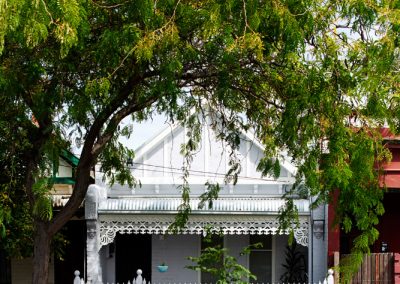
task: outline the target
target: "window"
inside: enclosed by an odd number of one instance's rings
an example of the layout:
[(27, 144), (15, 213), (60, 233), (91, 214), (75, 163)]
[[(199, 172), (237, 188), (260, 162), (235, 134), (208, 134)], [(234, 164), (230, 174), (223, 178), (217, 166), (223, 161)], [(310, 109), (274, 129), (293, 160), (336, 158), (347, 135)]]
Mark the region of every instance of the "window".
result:
[(260, 243), (262, 244), (262, 247), (252, 248), (249, 258), (249, 268), (252, 273), (257, 277), (256, 283), (272, 283), (272, 235), (250, 235), (250, 244), (252, 245)]
[[(202, 238), (201, 243), (201, 251), (203, 252), (206, 248), (215, 247), (223, 248), (223, 236), (222, 236), (214, 234), (206, 238)], [(214, 274), (209, 273), (201, 271), (201, 283), (216, 283), (218, 279), (217, 278)], [(219, 264), (218, 262), (214, 264), (214, 268), (222, 267), (222, 265), (223, 259), (221, 258)]]

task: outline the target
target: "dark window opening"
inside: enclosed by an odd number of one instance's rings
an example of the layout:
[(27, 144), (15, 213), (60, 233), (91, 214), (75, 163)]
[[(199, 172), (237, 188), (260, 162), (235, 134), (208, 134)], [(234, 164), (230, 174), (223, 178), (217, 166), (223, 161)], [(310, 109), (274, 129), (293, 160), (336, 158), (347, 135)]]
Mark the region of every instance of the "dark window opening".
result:
[(115, 251), (116, 283), (127, 283), (128, 281), (132, 282), (133, 278), (137, 277), (136, 270), (141, 269), (143, 273), (142, 275), (146, 280), (147, 283), (151, 281), (151, 254), (152, 250), (151, 241), (151, 235), (117, 234), (115, 241)]
[(256, 283), (272, 283), (272, 235), (250, 235), (250, 244), (253, 245), (257, 244), (261, 244), (261, 247), (256, 247), (252, 248), (249, 257), (249, 268), (252, 274), (254, 274), (257, 278)]

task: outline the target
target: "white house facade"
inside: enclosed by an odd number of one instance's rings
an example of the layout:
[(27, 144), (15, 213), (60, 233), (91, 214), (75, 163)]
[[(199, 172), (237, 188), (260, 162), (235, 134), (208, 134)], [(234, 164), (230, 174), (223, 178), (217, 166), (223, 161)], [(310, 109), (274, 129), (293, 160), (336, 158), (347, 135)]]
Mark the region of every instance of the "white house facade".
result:
[[(288, 232), (279, 231), (278, 213), (284, 204), (282, 196), (293, 184), (296, 169), (283, 154), (281, 162), (280, 178), (276, 179), (262, 177), (256, 170), (259, 161), (263, 154), (263, 147), (249, 134), (243, 133), (238, 154), (242, 168), (237, 184), (224, 184), (224, 176), (229, 168), (227, 148), (223, 142), (217, 140), (212, 130), (206, 126), (203, 127), (201, 144), (191, 164), (189, 181), (191, 193), (190, 206), (192, 210), (186, 226), (178, 234), (172, 234), (168, 229), (175, 217), (181, 200), (179, 187), (182, 183), (182, 172), (183, 158), (180, 153), (181, 144), (185, 142), (185, 128), (178, 125), (166, 128), (136, 151), (136, 157), (132, 162), (132, 173), (141, 182), (141, 187), (131, 188), (117, 184), (110, 187), (100, 182), (89, 187), (85, 205), (85, 216), (87, 224), (87, 249), (86, 272), (87, 280), (96, 283), (126, 282), (136, 276), (137, 269), (142, 269), (144, 278), (153, 283), (213, 283), (213, 277), (207, 274), (185, 268), (193, 263), (187, 257), (197, 257), (207, 245), (202, 240), (207, 233), (218, 235), (222, 232), (223, 237), (216, 237), (212, 240), (226, 248), (228, 254), (236, 257), (239, 263), (248, 268), (256, 275), (258, 283), (267, 283), (278, 282), (285, 271), (285, 254), (288, 241)], [(299, 224), (293, 223), (294, 237), (300, 252), (304, 257), (306, 273), (310, 282), (322, 281), (326, 275), (326, 222), (315, 222), (324, 220), (324, 207), (314, 210), (310, 210), (310, 200), (295, 198), (295, 203), (299, 213)], [(199, 208), (200, 197), (207, 189), (205, 182), (218, 183), (222, 186), (218, 199), (213, 202), (212, 207)], [(247, 255), (240, 254), (243, 248), (258, 241), (264, 244), (262, 248), (254, 249)], [(168, 265), (168, 270), (160, 272), (158, 267), (161, 263)]]

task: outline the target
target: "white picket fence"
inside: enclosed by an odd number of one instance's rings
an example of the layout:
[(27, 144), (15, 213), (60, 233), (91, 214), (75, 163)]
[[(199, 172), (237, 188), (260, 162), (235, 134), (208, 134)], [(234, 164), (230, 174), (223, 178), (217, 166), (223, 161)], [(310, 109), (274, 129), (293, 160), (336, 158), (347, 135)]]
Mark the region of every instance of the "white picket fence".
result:
[[(133, 282), (129, 281), (125, 284), (208, 284), (206, 283), (187, 282), (183, 283), (174, 283), (170, 282), (166, 283), (154, 283), (146, 282), (146, 281), (142, 276), (142, 270), (138, 268), (137, 273), (137, 277), (132, 279), (134, 280), (131, 281)], [(323, 282), (319, 281), (318, 283), (313, 283), (316, 284), (335, 284), (334, 281), (334, 275), (333, 277), (334, 271), (331, 269), (328, 270), (328, 275)], [(98, 283), (88, 283), (90, 282), (85, 283), (84, 279), (80, 277), (80, 273), (77, 269), (74, 273), (75, 276), (73, 284), (100, 284)], [(278, 282), (274, 283), (252, 283), (255, 284), (292, 284), (290, 283), (283, 283)], [(296, 284), (313, 284), (311, 283), (293, 283)], [(115, 284), (113, 283), (106, 283), (109, 284)]]
[[(147, 283), (145, 279), (142, 276), (142, 271), (143, 270), (139, 269), (137, 271), (137, 277), (135, 278), (133, 278), (132, 282), (129, 281), (125, 284), (152, 284), (149, 282)], [(85, 283), (84, 279), (82, 278), (80, 278), (80, 273), (77, 269), (74, 273), (75, 276), (73, 284), (89, 284), (89, 282)], [(99, 283), (92, 283), (95, 284), (101, 284)], [(109, 284), (115, 284), (113, 283), (106, 283)], [(126, 283), (121, 283), (124, 284)], [(90, 284), (92, 284), (91, 282)], [(118, 282), (117, 284), (119, 284)]]

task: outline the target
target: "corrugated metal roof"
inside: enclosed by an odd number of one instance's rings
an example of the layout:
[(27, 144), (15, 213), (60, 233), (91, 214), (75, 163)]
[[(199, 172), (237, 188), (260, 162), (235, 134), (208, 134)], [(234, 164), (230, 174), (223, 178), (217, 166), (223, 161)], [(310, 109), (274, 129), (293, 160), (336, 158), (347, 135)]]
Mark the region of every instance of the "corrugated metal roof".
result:
[[(190, 204), (193, 214), (210, 214), (217, 213), (240, 214), (256, 213), (261, 214), (277, 214), (279, 210), (285, 203), (283, 199), (275, 198), (223, 198), (213, 201), (212, 208), (208, 208), (206, 203), (203, 209), (199, 209), (200, 198), (190, 199)], [(158, 213), (162, 212), (169, 213), (173, 213), (177, 212), (177, 208), (182, 204), (182, 200), (179, 198), (135, 198), (125, 199), (108, 199), (100, 203), (99, 208), (99, 213)], [(294, 200), (300, 214), (309, 212), (309, 200)]]

